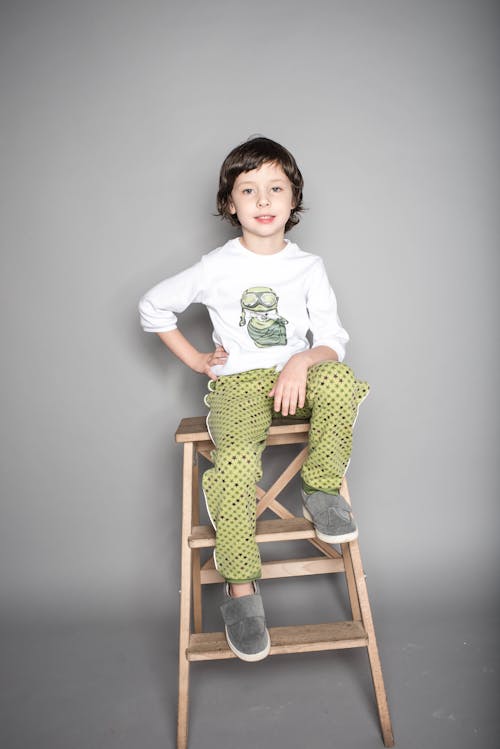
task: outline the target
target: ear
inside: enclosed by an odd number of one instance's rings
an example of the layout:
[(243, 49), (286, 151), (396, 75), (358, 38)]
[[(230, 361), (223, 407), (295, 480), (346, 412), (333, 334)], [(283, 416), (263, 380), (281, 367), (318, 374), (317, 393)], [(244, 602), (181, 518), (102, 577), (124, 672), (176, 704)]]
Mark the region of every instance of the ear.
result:
[(236, 213), (236, 209), (231, 199), (229, 197), (227, 204), (228, 209), (230, 214), (233, 215), (237, 214)]

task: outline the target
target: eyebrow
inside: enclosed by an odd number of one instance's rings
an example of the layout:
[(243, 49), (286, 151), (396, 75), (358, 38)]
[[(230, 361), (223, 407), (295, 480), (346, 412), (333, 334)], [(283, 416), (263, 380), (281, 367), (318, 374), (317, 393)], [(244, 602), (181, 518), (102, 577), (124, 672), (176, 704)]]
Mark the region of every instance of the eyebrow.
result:
[[(275, 183), (280, 182), (286, 184), (287, 180), (284, 179), (279, 177), (277, 178), (268, 180), (269, 183)], [(256, 184), (256, 181), (248, 180), (243, 180), (237, 184), (241, 185), (252, 185)]]

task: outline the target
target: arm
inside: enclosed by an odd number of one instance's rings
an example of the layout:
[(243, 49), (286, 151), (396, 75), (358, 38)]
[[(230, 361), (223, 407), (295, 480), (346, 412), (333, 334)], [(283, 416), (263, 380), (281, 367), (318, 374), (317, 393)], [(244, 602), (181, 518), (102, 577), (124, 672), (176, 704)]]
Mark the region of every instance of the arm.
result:
[(185, 364), (196, 372), (208, 375), (209, 378), (213, 380), (217, 379), (211, 368), (213, 365), (221, 365), (225, 363), (227, 359), (227, 353), (222, 346), (217, 346), (215, 350), (211, 353), (203, 353), (198, 351), (176, 327), (175, 329), (165, 332), (158, 332), (157, 334), (166, 346)]
[(308, 288), (306, 296), (306, 300), (310, 323), (310, 327), (313, 337), (313, 347), (321, 347), (325, 346), (337, 352), (339, 362), (344, 360), (346, 345), (349, 340), (349, 335), (342, 325), (338, 315), (338, 310), (336, 297), (331, 286), (322, 260), (318, 258), (316, 263), (312, 269), (308, 281)]
[(307, 374), (309, 367), (324, 361), (338, 361), (338, 356), (336, 351), (327, 346), (320, 346), (301, 352), (292, 356), (282, 370), (268, 397), (274, 397), (274, 411), (280, 411), (284, 416), (296, 414), (297, 406), (302, 409), (305, 404)]
[(149, 332), (155, 332), (169, 349), (190, 368), (197, 372), (206, 374), (212, 379), (217, 379), (211, 368), (217, 364), (224, 364), (227, 359), (227, 354), (222, 346), (217, 346), (213, 353), (201, 353), (190, 343), (178, 329), (176, 312), (181, 312), (193, 302), (203, 302), (204, 275), (201, 261), (190, 268), (170, 278), (166, 279), (148, 291), (141, 299), (139, 303), (139, 309), (142, 327)]
[(345, 353), (345, 346), (349, 339), (347, 332), (342, 326), (338, 317), (336, 297), (330, 285), (323, 262), (318, 258), (306, 282), (306, 298), (311, 330), (313, 335), (313, 348), (292, 356), (283, 369), (269, 395), (274, 398), (274, 409), (284, 415), (295, 414), (297, 407), (301, 408), (305, 405), (307, 374), (310, 367), (323, 361), (342, 361)]

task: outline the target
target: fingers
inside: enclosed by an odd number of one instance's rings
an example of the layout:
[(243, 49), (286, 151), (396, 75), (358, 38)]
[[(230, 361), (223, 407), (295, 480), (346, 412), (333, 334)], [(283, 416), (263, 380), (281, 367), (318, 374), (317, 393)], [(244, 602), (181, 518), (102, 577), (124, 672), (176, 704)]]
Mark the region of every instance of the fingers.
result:
[(221, 365), (225, 363), (228, 358), (228, 354), (222, 346), (217, 346), (214, 352), (210, 355), (209, 360), (209, 366), (217, 365)]
[(216, 380), (218, 379), (217, 375), (213, 372), (212, 367), (224, 365), (228, 358), (228, 354), (222, 346), (217, 346), (215, 350), (211, 353), (201, 354), (201, 363), (200, 368), (195, 370), (205, 374), (212, 380)]
[(273, 407), (276, 412), (281, 412), (282, 416), (295, 415), (297, 408), (303, 408), (305, 404), (306, 390), (305, 385), (301, 384), (285, 384), (281, 385), (278, 381), (269, 393), (269, 397), (274, 397), (274, 402)]
[(300, 408), (304, 408), (306, 399), (306, 388), (305, 384), (303, 384), (299, 386), (298, 397), (298, 407)]
[(283, 416), (291, 415), (295, 415), (298, 408), (304, 408), (306, 400), (307, 373), (308, 371), (307, 363), (298, 355), (294, 355), (282, 369), (269, 394), (269, 396), (274, 398), (274, 408), (276, 412), (281, 412)]
[(285, 390), (282, 396), (281, 401), (281, 412), (283, 416), (287, 416), (288, 414), (295, 415), (298, 399), (298, 393), (297, 389), (293, 387), (289, 390)]

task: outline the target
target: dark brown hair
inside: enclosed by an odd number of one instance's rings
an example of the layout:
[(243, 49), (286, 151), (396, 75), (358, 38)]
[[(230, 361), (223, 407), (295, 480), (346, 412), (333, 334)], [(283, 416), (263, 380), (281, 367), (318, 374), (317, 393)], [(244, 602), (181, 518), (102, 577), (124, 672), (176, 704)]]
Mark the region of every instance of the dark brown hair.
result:
[(251, 171), (260, 167), (265, 163), (275, 163), (280, 166), (291, 183), (294, 207), (285, 227), (286, 232), (299, 223), (300, 218), (298, 214), (304, 210), (302, 203), (303, 178), (294, 158), (288, 150), (276, 142), (262, 136), (258, 136), (250, 139), (232, 150), (225, 159), (221, 167), (217, 197), (217, 214), (226, 219), (236, 226), (241, 225), (236, 214), (230, 214), (229, 204), (233, 187), (236, 179), (242, 173)]

